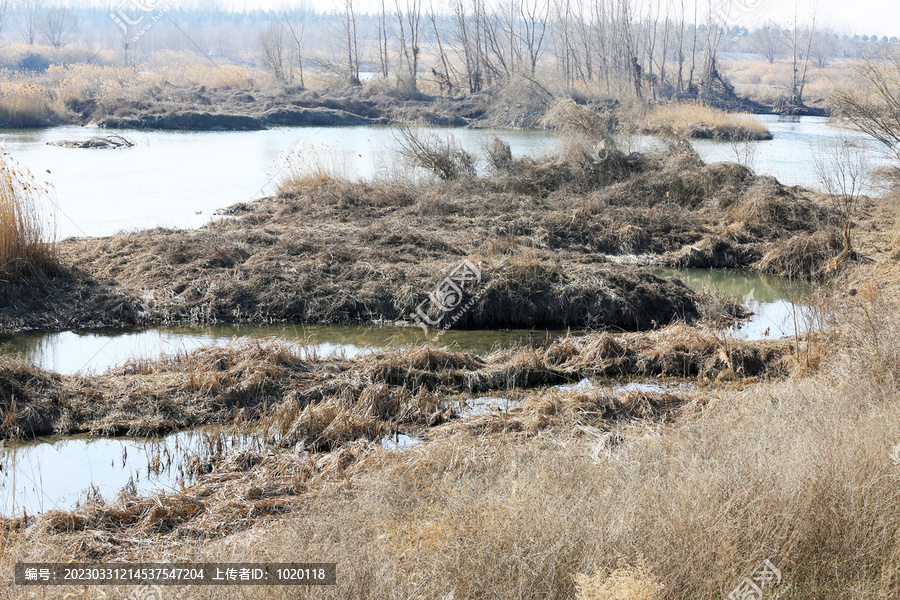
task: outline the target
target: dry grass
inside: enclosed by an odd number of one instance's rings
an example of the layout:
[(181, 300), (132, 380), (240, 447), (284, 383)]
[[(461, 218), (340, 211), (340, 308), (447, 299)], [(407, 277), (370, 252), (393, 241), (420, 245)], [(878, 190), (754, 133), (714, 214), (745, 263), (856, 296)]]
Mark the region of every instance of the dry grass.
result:
[(46, 125), (53, 117), (53, 113), (51, 109), (51, 98), (47, 91), (41, 87), (32, 83), (2, 83), (0, 87), (0, 120), (8, 126), (13, 125), (30, 127)]
[[(65, 556), (212, 561), (285, 561), (297, 556), (338, 562), (338, 587), (308, 591), (318, 598), (453, 598), (714, 599), (724, 597), (765, 558), (779, 567), (793, 598), (890, 599), (900, 593), (900, 554), (895, 533), (900, 529), (900, 468), (891, 454), (900, 437), (897, 378), (900, 373), (900, 300), (890, 287), (873, 285), (835, 294), (829, 303), (831, 330), (816, 341), (821, 360), (818, 371), (804, 378), (709, 390), (702, 401), (672, 420), (636, 415), (622, 419), (594, 419), (608, 392), (558, 389), (535, 393), (497, 420), (521, 421), (521, 428), (442, 426), (434, 430), (429, 442), (405, 451), (389, 451), (365, 442), (350, 443), (306, 462), (289, 455), (238, 454), (179, 495), (131, 499), (51, 517), (24, 533), (8, 532), (1, 561), (60, 559)], [(365, 367), (375, 378), (389, 379), (435, 367), (463, 372), (481, 367), (483, 359), (423, 350), (391, 357), (396, 369), (379, 359)], [(565, 340), (548, 353), (557, 363), (592, 362), (626, 354), (638, 341), (603, 336)], [(707, 346), (702, 335), (690, 339), (675, 329), (671, 346), (687, 352)], [(186, 597), (229, 597), (235, 590), (219, 588), (185, 588)], [(283, 589), (253, 588), (260, 599), (288, 597)], [(651, 406), (649, 398), (617, 397), (624, 407)], [(205, 530), (232, 534), (217, 540), (191, 540)], [(855, 274), (858, 281), (877, 280), (884, 272), (868, 270)], [(364, 404), (374, 412), (387, 405), (372, 395)], [(663, 335), (642, 341), (648, 349), (664, 342)], [(537, 357), (522, 353), (516, 360), (533, 364)]]
[(6, 159), (0, 159), (0, 276), (7, 281), (46, 272), (55, 262), (55, 228), (54, 215), (43, 213), (51, 207), (43, 202), (47, 197), (47, 191), (38, 186), (29, 172), (25, 171), (17, 164), (12, 164)]
[[(313, 450), (329, 449), (360, 438), (371, 440), (401, 425), (407, 427), (439, 424), (453, 416), (453, 401), (461, 394), (480, 394), (575, 382), (587, 377), (693, 377), (705, 380), (726, 380), (784, 376), (787, 371), (788, 344), (726, 341), (699, 328), (677, 325), (652, 332), (620, 335), (602, 334), (561, 338), (540, 349), (524, 348), (501, 350), (482, 356), (422, 346), (375, 353), (356, 360), (320, 360), (295, 347), (270, 341), (244, 342), (151, 360), (131, 361), (113, 372), (97, 376), (55, 376), (11, 361), (0, 365), (0, 439), (20, 439), (55, 433), (151, 435), (210, 424), (255, 423), (267, 431), (267, 438), (285, 447), (301, 444)], [(603, 419), (633, 414), (661, 414), (682, 401), (662, 398), (617, 398), (602, 394), (568, 400), (592, 403)]]
[(599, 569), (593, 576), (579, 575), (576, 579), (577, 593), (576, 600), (661, 600), (664, 587), (653, 574), (649, 572), (641, 561), (638, 565), (622, 567), (608, 574)]
[[(780, 99), (788, 96), (792, 79), (792, 65), (790, 60), (780, 59), (771, 64), (764, 61), (726, 61), (722, 63), (722, 70), (734, 86), (737, 94), (748, 97), (758, 102), (769, 104), (774, 104)], [(849, 60), (831, 61), (824, 69), (811, 65), (809, 82), (804, 91), (806, 103), (812, 106), (821, 106), (835, 90), (847, 81), (855, 63)]]
[(643, 128), (645, 132), (685, 138), (700, 138), (744, 141), (772, 139), (772, 134), (763, 124), (750, 115), (741, 115), (727, 112), (699, 103), (680, 103), (674, 104), (655, 105), (643, 118)]

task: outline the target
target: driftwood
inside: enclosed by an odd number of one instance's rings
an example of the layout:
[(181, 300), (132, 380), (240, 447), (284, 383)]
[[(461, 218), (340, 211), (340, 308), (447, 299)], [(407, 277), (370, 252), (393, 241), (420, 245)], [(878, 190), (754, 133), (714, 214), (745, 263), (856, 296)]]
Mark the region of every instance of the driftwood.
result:
[(69, 141), (65, 140), (52, 142), (48, 142), (48, 145), (58, 146), (70, 148), (125, 148), (134, 146), (134, 142), (122, 136), (116, 135), (109, 135), (107, 136), (95, 136), (83, 141)]

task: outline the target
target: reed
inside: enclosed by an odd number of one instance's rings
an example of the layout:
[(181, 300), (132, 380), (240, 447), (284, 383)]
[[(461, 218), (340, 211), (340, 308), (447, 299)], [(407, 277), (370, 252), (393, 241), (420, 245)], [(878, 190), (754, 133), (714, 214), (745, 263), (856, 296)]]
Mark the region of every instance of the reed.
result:
[(41, 209), (42, 201), (47, 198), (47, 191), (38, 185), (31, 174), (16, 163), (12, 163), (4, 157), (0, 157), (0, 276), (7, 280), (44, 273), (55, 263), (55, 225), (52, 215), (45, 215)]

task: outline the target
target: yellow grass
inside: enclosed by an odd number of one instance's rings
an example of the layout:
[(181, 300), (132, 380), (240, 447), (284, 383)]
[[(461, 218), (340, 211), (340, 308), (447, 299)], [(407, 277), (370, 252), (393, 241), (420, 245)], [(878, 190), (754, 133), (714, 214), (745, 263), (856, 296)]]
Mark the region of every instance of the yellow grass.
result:
[[(770, 64), (764, 61), (745, 61), (723, 62), (722, 69), (739, 95), (745, 95), (757, 101), (765, 103), (773, 103), (789, 94), (792, 78), (792, 61), (782, 59)], [(848, 79), (853, 70), (853, 61), (832, 61), (823, 69), (811, 64), (808, 75), (809, 80), (804, 91), (805, 102), (810, 105), (817, 105)]]
[(730, 113), (699, 103), (656, 105), (644, 116), (646, 127), (649, 131), (668, 133), (690, 137), (694, 131), (700, 128), (708, 129), (719, 137), (734, 135), (741, 139), (765, 139), (771, 135), (765, 125), (750, 115)]
[(47, 91), (41, 87), (32, 83), (17, 83), (0, 83), (0, 120), (7, 119), (17, 124), (32, 125), (40, 125), (51, 112), (51, 100)]
[(576, 576), (577, 600), (660, 600), (664, 589), (655, 576), (647, 570), (646, 565), (641, 561), (635, 566), (620, 567), (608, 575), (599, 568), (593, 576), (582, 575)]
[(18, 165), (9, 163), (6, 159), (0, 158), (0, 277), (6, 280), (41, 271), (51, 263), (54, 252), (55, 232), (52, 220), (42, 213), (39, 202), (45, 195), (45, 190), (41, 189), (27, 171), (23, 171)]

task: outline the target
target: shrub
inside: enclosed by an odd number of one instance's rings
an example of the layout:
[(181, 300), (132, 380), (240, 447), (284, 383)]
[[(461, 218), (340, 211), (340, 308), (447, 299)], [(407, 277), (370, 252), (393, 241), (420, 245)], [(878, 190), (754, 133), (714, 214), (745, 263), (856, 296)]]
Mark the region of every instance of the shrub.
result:
[(460, 147), (453, 136), (441, 137), (434, 133), (420, 130), (414, 130), (405, 124), (398, 128), (399, 135), (397, 139), (400, 147), (400, 153), (414, 165), (430, 170), (442, 180), (450, 180), (455, 179), (462, 175), (474, 176), (476, 160), (474, 156)]

